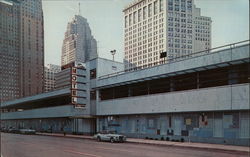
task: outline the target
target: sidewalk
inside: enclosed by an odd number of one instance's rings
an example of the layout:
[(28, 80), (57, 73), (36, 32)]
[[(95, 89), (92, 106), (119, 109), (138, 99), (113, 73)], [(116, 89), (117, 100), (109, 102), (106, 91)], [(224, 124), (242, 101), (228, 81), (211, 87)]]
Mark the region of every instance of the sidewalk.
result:
[[(250, 148), (246, 146), (236, 146), (230, 145), (214, 144), (202, 143), (184, 142), (173, 142), (167, 141), (153, 140), (143, 139), (131, 138), (127, 138), (127, 142), (134, 143), (146, 144), (150, 144), (164, 146), (168, 146), (183, 147), (188, 148), (205, 149), (218, 150), (229, 151), (233, 151), (245, 153), (249, 153), (250, 155)], [(93, 136), (79, 135), (66, 134), (66, 136), (62, 135), (64, 134), (56, 133), (36, 133), (37, 135), (50, 136), (62, 137), (73, 138), (77, 138), (93, 140)]]

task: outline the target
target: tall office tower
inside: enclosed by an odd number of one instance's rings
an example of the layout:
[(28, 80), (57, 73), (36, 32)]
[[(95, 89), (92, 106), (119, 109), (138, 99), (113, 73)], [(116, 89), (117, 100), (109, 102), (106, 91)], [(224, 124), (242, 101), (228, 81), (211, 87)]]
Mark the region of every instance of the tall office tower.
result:
[(43, 23), (43, 16), (41, 0), (1, 0), (0, 3), (0, 71), (0, 97), (1, 101), (5, 101), (27, 96), (32, 95), (43, 92), (43, 76), (44, 58), (44, 54)]
[(195, 52), (211, 48), (211, 18), (202, 16), (200, 14), (200, 9), (195, 7), (193, 0), (136, 0), (130, 4), (123, 10), (124, 14), (125, 28), (124, 32), (125, 66), (126, 69), (137, 67), (146, 67), (156, 65), (162, 63), (167, 60), (172, 60), (178, 57), (186, 57)]
[(20, 42), (21, 40), (20, 58), (21, 62), (20, 63), (20, 71), (21, 75), (20, 79), (21, 83), (20, 82), (21, 88), (21, 97), (33, 95), (44, 92), (43, 86), (44, 88), (44, 26), (43, 17), (42, 4), (41, 0), (22, 0), (21, 3), (21, 18), (20, 16), (21, 21), (20, 25), (21, 37)]
[(44, 76), (44, 88), (45, 92), (53, 91), (55, 88), (55, 75), (59, 72), (61, 71), (61, 66), (52, 64), (49, 64), (43, 68), (45, 69)]
[(0, 1), (0, 102), (12, 99), (18, 98), (20, 95), (20, 84), (19, 79), (20, 75), (19, 70), (20, 56), (20, 30), (19, 32), (20, 26), (20, 4), (17, 0), (16, 2), (12, 1)]
[(75, 15), (75, 16), (72, 21), (68, 23), (67, 30), (65, 33), (65, 37), (63, 43), (62, 49), (61, 64), (63, 66), (75, 61), (81, 62), (85, 62), (89, 60), (93, 59), (97, 57), (97, 43), (91, 33), (91, 30), (87, 21), (85, 18), (79, 15)]

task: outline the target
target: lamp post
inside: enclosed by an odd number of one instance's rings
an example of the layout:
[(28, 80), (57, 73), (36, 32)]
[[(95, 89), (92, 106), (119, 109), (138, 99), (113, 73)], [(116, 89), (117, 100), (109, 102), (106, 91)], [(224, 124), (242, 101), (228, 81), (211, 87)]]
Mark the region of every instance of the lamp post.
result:
[(111, 50), (110, 52), (113, 57), (113, 62), (114, 60), (114, 55), (116, 54), (116, 50)]

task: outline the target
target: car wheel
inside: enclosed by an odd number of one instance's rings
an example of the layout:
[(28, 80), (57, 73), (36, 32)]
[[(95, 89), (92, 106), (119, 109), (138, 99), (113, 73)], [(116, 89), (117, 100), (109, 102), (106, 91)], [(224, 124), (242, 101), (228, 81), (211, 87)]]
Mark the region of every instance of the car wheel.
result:
[(99, 142), (101, 142), (101, 139), (98, 135), (97, 140)]
[(111, 143), (114, 143), (115, 141), (112, 137), (110, 140)]

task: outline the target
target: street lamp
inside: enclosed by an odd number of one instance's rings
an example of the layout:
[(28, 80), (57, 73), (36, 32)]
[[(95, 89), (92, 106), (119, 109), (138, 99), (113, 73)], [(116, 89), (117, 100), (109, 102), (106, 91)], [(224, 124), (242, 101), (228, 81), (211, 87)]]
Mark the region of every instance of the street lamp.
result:
[(113, 62), (114, 60), (114, 55), (116, 54), (116, 50), (111, 50), (110, 52), (113, 57)]

